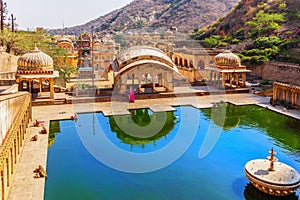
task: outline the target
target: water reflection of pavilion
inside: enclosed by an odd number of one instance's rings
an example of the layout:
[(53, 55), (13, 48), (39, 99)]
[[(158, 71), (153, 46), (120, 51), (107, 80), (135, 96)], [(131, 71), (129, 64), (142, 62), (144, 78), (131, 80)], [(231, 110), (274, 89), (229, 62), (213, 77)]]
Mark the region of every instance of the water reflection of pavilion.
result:
[[(111, 131), (115, 133), (120, 140), (126, 144), (142, 146), (142, 148), (147, 144), (154, 143), (163, 137), (165, 137), (172, 131), (174, 127), (177, 122), (177, 118), (175, 116), (174, 112), (161, 112), (149, 113), (149, 109), (139, 109), (135, 110), (130, 110), (131, 115), (109, 116), (109, 120)], [(155, 125), (160, 124), (162, 120), (166, 120), (163, 125), (158, 132), (151, 132), (156, 129), (154, 128), (148, 131), (141, 131), (143, 127), (147, 127), (150, 123)], [(126, 132), (123, 127), (133, 126), (133, 122), (136, 126), (136, 128), (132, 128), (133, 132), (129, 133)]]

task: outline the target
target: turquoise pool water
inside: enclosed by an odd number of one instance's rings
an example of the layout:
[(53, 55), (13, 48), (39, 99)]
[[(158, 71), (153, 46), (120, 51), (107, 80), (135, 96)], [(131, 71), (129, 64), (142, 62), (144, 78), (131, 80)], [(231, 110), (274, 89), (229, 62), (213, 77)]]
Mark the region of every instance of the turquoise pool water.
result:
[[(192, 107), (175, 107), (177, 111), (164, 113), (154, 113), (146, 109), (134, 110), (130, 115), (115, 117), (104, 117), (102, 113), (95, 113), (79, 114), (77, 121), (65, 120), (51, 122), (47, 167), (48, 177), (46, 181), (45, 194), (45, 200), (73, 199), (155, 199), (223, 199), (277, 199), (263, 194), (251, 186), (245, 176), (243, 169), (246, 162), (252, 159), (268, 157), (268, 152), (273, 146), (277, 153), (276, 157), (281, 161), (295, 168), (300, 172), (300, 122), (257, 106), (236, 106), (228, 104), (224, 127), (216, 144), (210, 153), (203, 158), (199, 158), (199, 150), (203, 143), (210, 124), (211, 109), (198, 110)], [(110, 167), (96, 159), (104, 155), (119, 159), (119, 165), (140, 165), (138, 161), (129, 163), (126, 159), (120, 157), (110, 150), (103, 147), (103, 141), (107, 140), (120, 150), (120, 154), (127, 153), (137, 155), (146, 155), (142, 162), (147, 166), (152, 166), (161, 160), (154, 160), (147, 156), (166, 150), (169, 154), (160, 156), (162, 162), (175, 154), (176, 148), (167, 150), (180, 135), (186, 135), (193, 131), (193, 123), (198, 125), (196, 134), (187, 150), (173, 163), (161, 169), (146, 173), (131, 173), (119, 171)], [(147, 127), (153, 120), (164, 121), (164, 126), (160, 127), (158, 133), (147, 138), (128, 134), (121, 127), (126, 125), (131, 126), (133, 122), (140, 127)], [(198, 117), (188, 117), (188, 121), (183, 118), (186, 113), (193, 114), (197, 113), (200, 117), (200, 123)], [(300, 192), (298, 189), (297, 193), (284, 199), (299, 199)], [(217, 126), (222, 124), (216, 119), (213, 123)], [(180, 141), (176, 147), (181, 148)]]

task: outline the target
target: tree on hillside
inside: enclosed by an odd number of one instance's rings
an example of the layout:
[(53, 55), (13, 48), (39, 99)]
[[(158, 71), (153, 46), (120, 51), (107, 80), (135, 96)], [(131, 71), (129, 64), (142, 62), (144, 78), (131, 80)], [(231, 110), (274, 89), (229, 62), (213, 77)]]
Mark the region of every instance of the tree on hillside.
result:
[(260, 11), (256, 13), (255, 17), (253, 17), (252, 21), (249, 21), (245, 23), (253, 27), (252, 31), (252, 35), (255, 36), (261, 36), (270, 32), (271, 31), (278, 29), (281, 27), (279, 23), (277, 22), (285, 22), (285, 20), (284, 13), (266, 13), (262, 10), (260, 10)]
[(7, 29), (4, 29), (4, 30), (0, 32), (0, 46), (3, 46), (5, 50), (7, 53), (11, 53), (13, 48), (15, 45), (20, 39), (19, 35), (11, 32)]

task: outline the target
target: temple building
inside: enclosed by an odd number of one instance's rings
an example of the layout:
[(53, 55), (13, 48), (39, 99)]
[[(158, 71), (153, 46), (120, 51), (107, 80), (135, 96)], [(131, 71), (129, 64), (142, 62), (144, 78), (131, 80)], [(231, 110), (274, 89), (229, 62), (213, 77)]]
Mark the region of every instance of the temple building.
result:
[(181, 76), (178, 71), (177, 67), (169, 57), (161, 50), (157, 48), (146, 46), (136, 46), (128, 49), (117, 55), (117, 57), (111, 65), (110, 67), (114, 72), (114, 91), (120, 94), (125, 94), (130, 86), (134, 88), (137, 93), (151, 93), (163, 91), (174, 91), (174, 76)]
[(214, 65), (212, 65), (210, 69), (209, 67), (210, 73), (210, 84), (221, 88), (225, 88), (229, 87), (231, 88), (246, 87), (246, 73), (250, 73), (252, 71), (246, 69), (246, 66), (241, 65), (241, 60), (239, 57), (228, 50), (223, 51), (225, 52), (219, 54), (215, 56), (214, 61)]
[[(59, 76), (57, 71), (54, 71), (53, 64), (53, 59), (48, 55), (39, 50), (36, 46), (34, 49), (20, 57), (17, 62), (16, 81), (19, 86), (19, 91), (27, 91), (31, 93), (33, 98), (40, 97), (42, 96), (42, 92), (45, 91), (50, 92), (50, 98), (54, 99), (54, 79)], [(37, 94), (37, 96), (34, 95)]]
[(91, 79), (93, 75), (91, 74), (93, 73), (92, 66), (92, 40), (91, 36), (88, 32), (84, 31), (86, 32), (81, 33), (76, 41), (76, 45), (78, 50), (78, 61), (77, 65), (78, 73), (78, 78), (81, 79)]

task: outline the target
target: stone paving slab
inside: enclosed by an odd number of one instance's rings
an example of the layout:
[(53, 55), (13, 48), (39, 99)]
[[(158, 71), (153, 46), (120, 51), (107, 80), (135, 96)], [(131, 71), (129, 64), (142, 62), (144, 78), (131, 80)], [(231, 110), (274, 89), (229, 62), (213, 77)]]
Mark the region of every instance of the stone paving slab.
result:
[(148, 107), (154, 112), (162, 112), (173, 111), (177, 110), (173, 107), (169, 106), (162, 106), (158, 104)]
[(104, 116), (121, 115), (126, 115), (131, 113), (127, 110), (123, 109), (121, 110), (112, 110), (114, 111), (110, 110), (104, 110), (100, 111), (102, 112)]
[(227, 102), (229, 102), (235, 105), (245, 105), (254, 104), (265, 103), (269, 103), (270, 99), (270, 97), (261, 97), (256, 95), (248, 94), (233, 94), (229, 95), (226, 95)]

